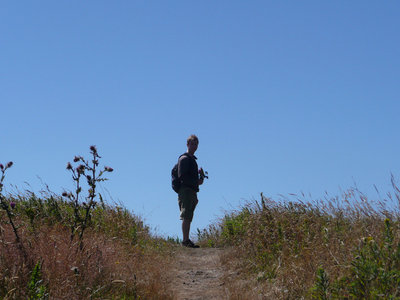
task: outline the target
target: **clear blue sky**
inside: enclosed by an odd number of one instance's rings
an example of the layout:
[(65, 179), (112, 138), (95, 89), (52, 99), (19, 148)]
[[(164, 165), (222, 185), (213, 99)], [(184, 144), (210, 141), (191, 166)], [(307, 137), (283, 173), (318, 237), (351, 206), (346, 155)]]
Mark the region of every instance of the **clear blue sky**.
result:
[(192, 229), (203, 228), (222, 215), (225, 209), (237, 208), (243, 201), (259, 197), (260, 192), (277, 200), (279, 194), (310, 192), (313, 198), (322, 197), (325, 191), (334, 196), (355, 183), (368, 194), (374, 184), (383, 192), (390, 191), (390, 172), (399, 178), (400, 46), (400, 1), (82, 1), (2, 1), (0, 5), (0, 67), (1, 139), (0, 162), (15, 161), (6, 178), (7, 191), (13, 190), (9, 184), (38, 191), (43, 187), (37, 175), (56, 193), (73, 187), (66, 165), (77, 154), (88, 155), (90, 145), (97, 145), (104, 164), (115, 168), (104, 185), (111, 197), (142, 217), (158, 234), (181, 236), (176, 195), (170, 187), (170, 171), (180, 154), (186, 151), (186, 137), (193, 133), (199, 136), (198, 163), (209, 172), (210, 178), (202, 187)]

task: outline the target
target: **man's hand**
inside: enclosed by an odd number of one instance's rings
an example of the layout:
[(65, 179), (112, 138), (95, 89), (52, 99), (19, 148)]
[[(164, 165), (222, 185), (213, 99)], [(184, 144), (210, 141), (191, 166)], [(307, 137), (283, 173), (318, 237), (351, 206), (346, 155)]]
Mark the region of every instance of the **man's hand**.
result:
[(201, 167), (198, 172), (200, 177), (199, 180), (199, 185), (203, 184), (204, 180), (204, 178), (207, 178), (208, 180), (208, 172), (204, 172), (204, 171)]

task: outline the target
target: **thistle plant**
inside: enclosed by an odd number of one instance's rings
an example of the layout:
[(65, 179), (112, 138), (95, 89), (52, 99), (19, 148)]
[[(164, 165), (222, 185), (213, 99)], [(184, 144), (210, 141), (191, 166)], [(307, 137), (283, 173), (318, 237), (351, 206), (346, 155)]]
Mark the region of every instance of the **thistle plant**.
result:
[[(73, 218), (73, 222), (71, 226), (71, 241), (73, 240), (78, 224), (81, 223), (81, 217), (79, 211), (80, 207), (79, 200), (79, 194), (81, 193), (82, 189), (80, 185), (81, 172), (82, 168), (79, 166), (75, 168), (74, 169), (72, 165), (69, 161), (66, 168), (66, 169), (70, 171), (71, 171), (73, 180), (75, 183), (75, 191), (74, 193), (70, 192), (69, 193), (65, 192), (62, 193), (62, 196), (68, 198), (71, 202), (73, 209), (74, 216)], [(78, 162), (79, 161), (75, 156), (74, 162)]]
[[(96, 146), (90, 146), (91, 160), (87, 160), (81, 156), (75, 156), (73, 162), (78, 165), (74, 168), (69, 161), (66, 168), (72, 173), (72, 178), (75, 183), (75, 193), (69, 192), (71, 193), (64, 192), (62, 195), (71, 201), (74, 209), (74, 218), (73, 223), (71, 226), (71, 242), (79, 229), (79, 243), (82, 250), (83, 244), (82, 240), (84, 232), (90, 222), (92, 210), (96, 207), (97, 204), (96, 199), (97, 195), (96, 191), (97, 183), (108, 180), (109, 179), (103, 177), (104, 173), (113, 171), (112, 167), (105, 166), (102, 170), (98, 170), (100, 157), (97, 150)], [(87, 194), (84, 202), (80, 203), (80, 195), (82, 191), (81, 183), (81, 179), (86, 180), (88, 188)], [(100, 201), (102, 202), (101, 194), (98, 194)]]

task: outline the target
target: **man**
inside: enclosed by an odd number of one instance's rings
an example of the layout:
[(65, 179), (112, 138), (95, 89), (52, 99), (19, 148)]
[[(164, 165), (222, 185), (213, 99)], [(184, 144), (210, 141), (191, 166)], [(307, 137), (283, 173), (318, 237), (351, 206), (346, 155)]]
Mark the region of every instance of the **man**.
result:
[(198, 147), (199, 141), (196, 135), (191, 135), (187, 140), (187, 152), (179, 158), (178, 165), (178, 177), (181, 183), (181, 186), (178, 193), (178, 200), (180, 211), (180, 218), (182, 221), (182, 225), (183, 241), (181, 245), (192, 248), (198, 248), (199, 246), (194, 244), (189, 238), (189, 233), (194, 211), (198, 202), (197, 193), (199, 191), (199, 187), (203, 182), (204, 178), (199, 178), (199, 172), (196, 160), (197, 159), (194, 155)]

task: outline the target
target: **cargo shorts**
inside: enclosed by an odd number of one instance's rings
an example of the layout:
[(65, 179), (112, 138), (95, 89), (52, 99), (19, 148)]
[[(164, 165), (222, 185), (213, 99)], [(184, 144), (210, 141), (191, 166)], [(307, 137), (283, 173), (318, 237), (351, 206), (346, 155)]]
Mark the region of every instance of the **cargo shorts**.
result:
[(194, 211), (198, 203), (197, 192), (192, 189), (188, 187), (181, 187), (178, 194), (178, 201), (180, 212), (180, 219), (183, 220), (187, 220), (192, 221)]

